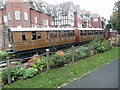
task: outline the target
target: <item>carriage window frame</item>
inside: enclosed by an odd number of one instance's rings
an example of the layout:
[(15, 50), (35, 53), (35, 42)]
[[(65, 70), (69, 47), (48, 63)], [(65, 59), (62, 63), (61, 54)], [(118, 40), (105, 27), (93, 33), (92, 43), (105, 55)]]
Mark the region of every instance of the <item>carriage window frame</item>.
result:
[[(26, 36), (24, 33), (22, 36), (22, 41), (27, 41)], [(23, 38), (23, 36), (24, 36), (24, 37)]]
[(32, 40), (37, 40), (37, 36), (36, 31), (32, 31)]
[[(42, 39), (42, 36), (39, 32), (37, 35), (37, 39), (40, 40)], [(39, 37), (40, 35), (40, 39)]]
[(62, 30), (60, 34), (63, 39), (64, 36), (64, 30), (63, 32)]
[(81, 29), (80, 34), (82, 37), (83, 35), (83, 31)]
[(71, 32), (67, 31), (67, 37), (70, 37), (70, 33)]
[(27, 41), (27, 39), (26, 35), (22, 32), (22, 41)]
[(49, 39), (49, 31), (47, 31), (46, 34), (46, 39)]
[(50, 38), (57, 38), (57, 31), (51, 31), (50, 34)]

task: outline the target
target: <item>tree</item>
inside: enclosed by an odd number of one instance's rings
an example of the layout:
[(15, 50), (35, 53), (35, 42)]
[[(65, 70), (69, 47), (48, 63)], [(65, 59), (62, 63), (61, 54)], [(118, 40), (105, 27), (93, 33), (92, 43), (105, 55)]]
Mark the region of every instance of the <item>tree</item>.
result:
[(112, 28), (118, 30), (120, 33), (120, 0), (116, 1), (118, 2), (115, 2), (115, 5), (113, 9), (113, 13), (110, 18), (110, 23), (112, 26)]

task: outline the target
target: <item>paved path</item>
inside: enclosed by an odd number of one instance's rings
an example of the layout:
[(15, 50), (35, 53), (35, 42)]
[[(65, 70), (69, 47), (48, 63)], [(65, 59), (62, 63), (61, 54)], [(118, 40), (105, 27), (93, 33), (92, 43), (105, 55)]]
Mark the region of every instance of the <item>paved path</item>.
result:
[(118, 88), (118, 60), (112, 62), (111, 63), (104, 66), (93, 72), (82, 78), (78, 80), (74, 81), (68, 85), (63, 87), (64, 88)]

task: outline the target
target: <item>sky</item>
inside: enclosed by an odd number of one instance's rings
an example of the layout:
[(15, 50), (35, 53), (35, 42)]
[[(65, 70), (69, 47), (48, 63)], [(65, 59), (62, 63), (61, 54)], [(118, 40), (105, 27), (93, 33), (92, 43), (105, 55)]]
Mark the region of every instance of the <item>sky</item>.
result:
[(49, 4), (60, 4), (60, 3), (72, 1), (74, 5), (80, 5), (81, 10), (86, 10), (91, 12), (92, 13), (96, 13), (100, 15), (102, 17), (103, 17), (108, 20), (110, 19), (110, 15), (112, 15), (112, 10), (113, 12), (114, 3), (118, 0), (41, 0), (44, 1)]

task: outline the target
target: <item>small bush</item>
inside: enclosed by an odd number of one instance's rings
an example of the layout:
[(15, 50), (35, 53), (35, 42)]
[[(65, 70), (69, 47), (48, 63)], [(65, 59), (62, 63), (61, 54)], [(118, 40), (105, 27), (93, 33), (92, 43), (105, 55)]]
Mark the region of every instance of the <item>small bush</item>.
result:
[(0, 51), (0, 61), (2, 61), (6, 60), (7, 56), (9, 58), (10, 57), (9, 53), (8, 53), (4, 51)]
[(25, 71), (24, 67), (20, 67), (18, 68), (12, 69), (11, 72), (12, 81), (16, 81), (17, 79), (21, 79), (23, 77), (24, 69)]
[[(11, 77), (12, 81), (15, 81), (22, 78), (23, 77), (24, 69), (23, 67), (18, 67), (20, 68), (15, 68), (10, 70), (11, 74)], [(8, 82), (7, 70), (3, 71), (2, 72), (2, 80), (4, 84), (7, 84)]]
[(102, 53), (112, 48), (110, 47), (112, 46), (105, 45), (103, 45), (99, 47), (95, 50), (99, 53)]
[[(57, 51), (54, 55), (51, 55), (50, 62), (52, 62), (51, 67), (60, 67), (67, 63), (68, 63), (66, 57), (65, 53), (61, 51)], [(68, 57), (67, 56), (67, 58), (68, 58)]]
[[(43, 56), (42, 57), (38, 56), (36, 57), (34, 57), (29, 60), (28, 59), (28, 63), (32, 63), (36, 62), (36, 64), (29, 65), (29, 67), (30, 67), (40, 70), (38, 71), (42, 71), (46, 66), (46, 60), (45, 59), (47, 58)], [(44, 61), (42, 61), (43, 59)]]
[(23, 77), (24, 79), (32, 77), (36, 75), (38, 71), (38, 69), (30, 68), (29, 68), (25, 70), (23, 74)]
[(7, 72), (6, 70), (4, 71), (2, 71), (2, 80), (3, 84), (7, 84), (8, 83), (8, 79)]

